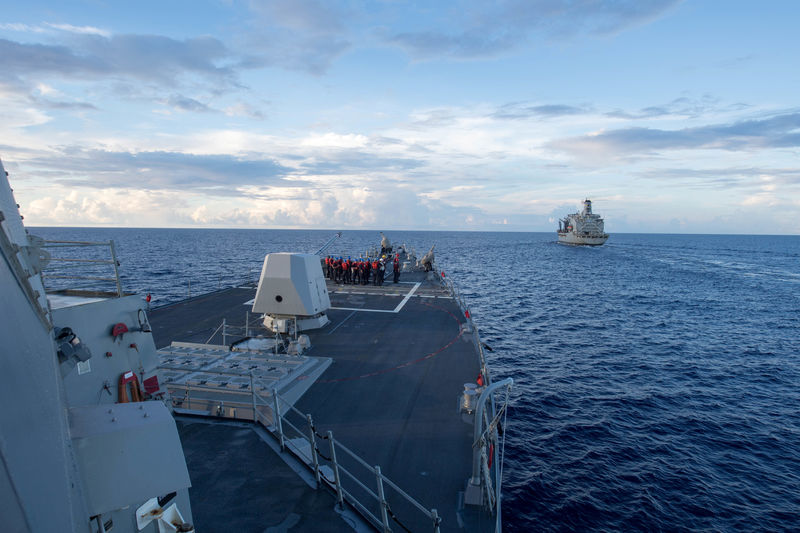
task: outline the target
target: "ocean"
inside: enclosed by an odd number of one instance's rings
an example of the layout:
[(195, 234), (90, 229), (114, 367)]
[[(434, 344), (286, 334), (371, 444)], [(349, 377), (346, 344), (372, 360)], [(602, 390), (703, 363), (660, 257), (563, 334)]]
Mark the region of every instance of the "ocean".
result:
[[(505, 432), (503, 523), (506, 531), (800, 531), (800, 236), (761, 236), (613, 234), (605, 246), (594, 248), (570, 247), (555, 243), (555, 233), (387, 232), (392, 241), (414, 247), (420, 257), (435, 243), (436, 265), (460, 286), (485, 343), (493, 349), (488, 355), (493, 378), (513, 377), (515, 384)], [(334, 231), (153, 229), (31, 228), (31, 233), (53, 240), (115, 240), (125, 289), (153, 296), (152, 305), (162, 304), (258, 278), (264, 253), (282, 251), (316, 252)], [(378, 231), (346, 231), (330, 251), (353, 255), (379, 243)]]

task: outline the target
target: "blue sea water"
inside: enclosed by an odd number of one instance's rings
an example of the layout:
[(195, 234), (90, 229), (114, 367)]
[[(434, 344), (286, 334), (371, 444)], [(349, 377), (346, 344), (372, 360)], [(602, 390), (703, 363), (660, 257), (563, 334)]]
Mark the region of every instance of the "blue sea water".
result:
[[(462, 289), (485, 342), (494, 349), (489, 355), (494, 378), (513, 377), (516, 384), (506, 429), (503, 520), (506, 531), (799, 531), (800, 523), (800, 236), (614, 235), (604, 247), (588, 248), (559, 246), (551, 233), (387, 232), (393, 242), (405, 242), (421, 255), (435, 243), (437, 263)], [(49, 239), (116, 240), (125, 289), (152, 294), (156, 305), (257, 278), (265, 252), (317, 250), (334, 232), (330, 231), (35, 228), (31, 232)], [(359, 252), (378, 243), (377, 232), (345, 232), (332, 250)]]

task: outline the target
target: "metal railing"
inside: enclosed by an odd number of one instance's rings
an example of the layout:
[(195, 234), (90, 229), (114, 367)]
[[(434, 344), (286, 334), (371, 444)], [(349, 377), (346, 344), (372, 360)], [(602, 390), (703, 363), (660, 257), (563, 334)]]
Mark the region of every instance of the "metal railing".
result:
[[(42, 248), (48, 255), (47, 264), (41, 273), (47, 292), (60, 291), (76, 291), (123, 296), (119, 270), (120, 263), (117, 259), (114, 241), (100, 242), (65, 241), (45, 240)], [(108, 247), (108, 256), (101, 251)], [(60, 252), (60, 256), (53, 255)]]
[(262, 315), (245, 311), (245, 320), (243, 325), (236, 325), (227, 322), (227, 319), (223, 318), (221, 324), (215, 329), (211, 335), (205, 342), (205, 344), (211, 344), (211, 342), (217, 335), (221, 335), (222, 341), (222, 345), (228, 346), (227, 338), (230, 337), (244, 338), (251, 337), (254, 333), (258, 333), (262, 334), (268, 331), (261, 322)]
[[(348, 503), (370, 522), (373, 526), (383, 531), (391, 531), (390, 519), (402, 529), (410, 531), (408, 523), (418, 531), (421, 524), (427, 522), (433, 531), (439, 532), (440, 518), (436, 509), (428, 509), (404, 491), (381, 471), (380, 466), (367, 464), (358, 454), (333, 437), (332, 430), (323, 435), (317, 432), (311, 415), (303, 413), (287, 403), (273, 390), (271, 400), (273, 413), (286, 412), (273, 420), (264, 418), (261, 410), (255, 410), (258, 421), (273, 431), (284, 449), (289, 450), (313, 471), (318, 485), (324, 483), (334, 490), (339, 504)], [(254, 405), (267, 404), (268, 400), (254, 392)], [(318, 447), (322, 441), (328, 441), (328, 456)], [(405, 516), (406, 522), (400, 519), (400, 515)]]
[[(356, 453), (334, 437), (332, 431), (318, 432), (311, 415), (303, 413), (281, 397), (274, 388), (266, 389), (250, 374), (249, 390), (234, 391), (227, 390), (222, 393), (216, 388), (180, 384), (184, 396), (172, 398), (173, 407), (206, 415), (251, 420), (265, 428), (276, 438), (281, 450), (291, 453), (310, 469), (314, 476), (318, 487), (325, 485), (334, 492), (339, 505), (348, 504), (360, 514), (374, 527), (385, 532), (391, 531), (394, 523), (403, 531), (431, 530), (438, 533), (441, 521), (436, 509), (426, 508), (383, 473), (380, 466), (369, 464)], [(224, 375), (241, 375), (222, 371), (205, 370), (204, 373)], [(260, 395), (257, 390), (269, 390), (269, 396)], [(319, 448), (327, 440), (327, 449)], [(231, 400), (232, 393), (238, 398)]]
[[(489, 409), (482, 409), (476, 413), (476, 428), (481, 427), (486, 428), (475, 436), (473, 444), (473, 476), (469, 482), (482, 487), (484, 505), (496, 514), (496, 531), (501, 531), (501, 504), (502, 470), (504, 455), (504, 437), (502, 443), (498, 437), (498, 428), (501, 416), (506, 417), (510, 391), (513, 381), (511, 377), (494, 384), (486, 360), (484, 346), (477, 328), (473, 321), (467, 305), (458, 287), (443, 272), (435, 271), (440, 282), (454, 300), (465, 318), (467, 327), (463, 333), (471, 333), (473, 343), (480, 359), (481, 373), (485, 381), (485, 385), (488, 395)], [(498, 412), (493, 391), (505, 386), (506, 394), (502, 407)], [(498, 460), (493, 460), (494, 450), (498, 447)]]

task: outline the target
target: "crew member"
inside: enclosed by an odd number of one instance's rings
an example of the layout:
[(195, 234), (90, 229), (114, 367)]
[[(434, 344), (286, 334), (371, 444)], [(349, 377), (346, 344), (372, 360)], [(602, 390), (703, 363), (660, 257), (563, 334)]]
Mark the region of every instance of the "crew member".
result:
[(379, 270), (380, 265), (378, 260), (376, 257), (375, 259), (372, 263), (372, 267), (374, 278), (374, 285), (379, 285), (379, 279), (380, 275)]
[(378, 280), (378, 285), (382, 287), (383, 283), (385, 275), (385, 256), (380, 259), (379, 263)]
[(393, 283), (398, 283), (400, 275), (400, 269), (399, 254), (396, 254), (393, 261)]
[(334, 270), (335, 282), (340, 285), (342, 276), (342, 258), (338, 257), (334, 263)]
[(350, 258), (345, 259), (342, 264), (343, 274), (343, 283), (348, 285), (351, 281), (350, 268)]

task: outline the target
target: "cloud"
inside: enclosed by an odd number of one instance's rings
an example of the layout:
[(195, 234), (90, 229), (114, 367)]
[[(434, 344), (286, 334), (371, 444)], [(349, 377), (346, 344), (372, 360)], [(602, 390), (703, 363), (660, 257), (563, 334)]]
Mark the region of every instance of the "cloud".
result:
[(531, 37), (563, 40), (580, 34), (601, 35), (616, 33), (631, 27), (648, 22), (662, 15), (681, 0), (670, 0), (507, 0), (490, 3), (480, 3), (473, 9), (463, 9), (456, 14), (450, 13), (450, 18), (455, 19), (454, 28), (449, 32), (427, 29), (413, 30), (383, 35), (384, 41), (401, 47), (414, 57), (421, 58), (448, 56), (463, 58), (491, 57), (515, 47)]
[(283, 0), (261, 1), (253, 0), (248, 4), (252, 16), (251, 29), (246, 38), (248, 49), (254, 50), (241, 65), (248, 67), (277, 66), (293, 70), (302, 70), (317, 75), (325, 73), (334, 60), (351, 47), (351, 43), (347, 36), (347, 29), (344, 21), (354, 16), (353, 12), (342, 3), (326, 2), (319, 0)]
[(53, 76), (69, 79), (84, 80), (88, 78), (97, 80), (111, 77), (124, 78), (172, 85), (185, 75), (195, 75), (219, 85), (236, 86), (234, 70), (223, 63), (233, 60), (233, 55), (219, 40), (209, 37), (192, 38), (181, 41), (157, 35), (116, 35), (109, 37), (103, 35), (86, 33), (72, 36), (68, 45), (61, 44), (20, 43), (0, 38), (0, 67), (6, 76), (25, 79)]
[(240, 101), (223, 109), (224, 113), (229, 116), (244, 116), (253, 119), (262, 120), (266, 118), (265, 114), (261, 110), (250, 104)]
[(0, 30), (15, 32), (28, 33), (44, 33), (48, 31), (47, 29), (38, 26), (34, 26), (26, 24), (20, 23), (0, 23)]
[[(214, 190), (214, 194), (225, 195), (240, 195), (238, 188), (245, 185), (278, 186), (282, 184), (282, 180), (291, 170), (270, 159), (236, 157), (229, 155), (198, 155), (174, 152), (154, 151), (136, 153), (66, 147), (55, 153), (42, 153), (28, 159), (26, 165), (35, 169), (38, 174), (49, 170), (49, 181), (66, 187), (101, 188), (124, 188), (134, 186), (143, 190), (206, 190)], [(295, 181), (293, 187), (303, 183)]]
[[(366, 151), (354, 150), (341, 150), (319, 157), (309, 157), (298, 166), (307, 174), (314, 175), (354, 175), (359, 176), (365, 174), (382, 175), (417, 169), (426, 165), (426, 161), (405, 157), (387, 157)], [(351, 180), (358, 183), (363, 178), (359, 177)]]
[(793, 112), (761, 119), (745, 120), (728, 124), (716, 124), (673, 130), (667, 130), (637, 127), (619, 129), (554, 141), (548, 144), (552, 148), (569, 152), (577, 156), (604, 153), (612, 156), (637, 153), (642, 154), (668, 150), (699, 149), (715, 149), (731, 151), (794, 147), (800, 146), (800, 113)]
[(135, 227), (151, 226), (156, 227), (179, 224), (188, 220), (183, 213), (187, 208), (186, 198), (159, 191), (145, 191), (135, 188), (115, 189), (100, 191), (92, 189), (63, 189), (58, 186), (51, 188), (48, 195), (38, 197), (23, 205), (22, 210), (27, 223), (37, 225), (62, 225), (66, 220), (73, 226), (111, 225)]
[(177, 94), (176, 94), (169, 97), (165, 102), (169, 106), (183, 111), (200, 112), (211, 112), (215, 111), (205, 104), (195, 99)]
[(779, 186), (800, 186), (800, 169), (786, 168), (754, 167), (693, 168), (670, 168), (650, 169), (638, 172), (636, 176), (644, 178), (673, 184), (678, 187), (684, 187), (689, 185), (720, 190), (736, 188), (751, 189), (755, 187), (762, 188), (765, 180), (769, 181), (772, 190)]
[(561, 104), (543, 104), (535, 105), (523, 103), (509, 103), (501, 106), (491, 114), (491, 118), (517, 120), (533, 118), (554, 118), (564, 116), (578, 115), (590, 112), (585, 108)]
[(675, 115), (689, 117), (697, 117), (714, 108), (714, 105), (718, 103), (717, 99), (707, 95), (700, 100), (692, 99), (685, 97), (679, 97), (665, 104), (649, 106), (634, 112), (615, 110), (607, 113), (605, 115), (613, 118), (630, 119), (645, 119), (658, 117)]
[(68, 24), (62, 24), (46, 23), (46, 26), (55, 29), (67, 32), (79, 34), (95, 35), (99, 35), (107, 38), (111, 36), (111, 32), (90, 26), (75, 26)]

